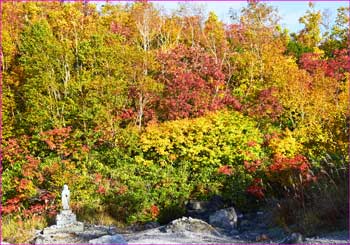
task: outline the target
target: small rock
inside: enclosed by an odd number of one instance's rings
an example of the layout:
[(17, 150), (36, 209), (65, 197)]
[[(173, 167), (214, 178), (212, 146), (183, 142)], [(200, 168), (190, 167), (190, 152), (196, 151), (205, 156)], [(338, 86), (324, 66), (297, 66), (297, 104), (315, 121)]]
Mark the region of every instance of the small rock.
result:
[(108, 226), (108, 231), (107, 231), (109, 235), (113, 235), (117, 233), (117, 231), (116, 227), (112, 226)]
[(206, 201), (202, 201), (190, 200), (187, 204), (187, 206), (186, 204), (187, 209), (192, 210), (203, 210), (203, 211), (207, 208), (208, 204), (208, 202)]
[(127, 243), (124, 238), (120, 235), (116, 234), (118, 235), (106, 235), (89, 241), (89, 244), (127, 244)]
[(209, 216), (209, 223), (212, 225), (217, 226), (221, 228), (228, 229), (232, 229), (237, 227), (237, 222), (238, 218), (235, 210), (232, 206), (231, 208), (223, 209), (217, 211), (213, 214)]
[(153, 229), (158, 227), (161, 225), (157, 222), (149, 222), (144, 225), (144, 229)]
[(279, 243), (281, 244), (298, 244), (303, 243), (304, 239), (302, 235), (299, 233), (292, 233), (291, 235), (287, 236), (284, 240)]
[(270, 239), (266, 234), (262, 234), (256, 237), (256, 241), (259, 242), (270, 240)]

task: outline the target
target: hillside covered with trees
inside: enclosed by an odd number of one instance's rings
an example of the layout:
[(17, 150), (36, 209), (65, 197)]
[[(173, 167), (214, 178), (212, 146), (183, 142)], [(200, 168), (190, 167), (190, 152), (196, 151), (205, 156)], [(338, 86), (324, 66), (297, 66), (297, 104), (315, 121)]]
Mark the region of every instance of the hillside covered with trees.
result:
[(186, 200), (205, 200), (214, 195), (222, 196), (226, 203), (243, 211), (252, 210), (273, 201), (276, 212), (276, 222), (287, 227), (297, 223), (299, 229), (309, 232), (326, 227), (345, 227), (348, 215), (349, 79), (350, 65), (348, 40), (349, 34), (349, 8), (338, 8), (336, 22), (321, 33), (322, 14), (311, 6), (299, 21), (305, 26), (299, 33), (292, 33), (280, 27), (277, 10), (265, 3), (251, 2), (233, 20), (233, 24), (223, 24), (213, 12), (207, 15), (184, 4), (176, 12), (165, 15), (150, 2), (137, 2), (124, 5), (107, 3), (99, 9), (93, 4), (53, 2), (14, 2), (2, 2), (2, 120), (2, 224), (4, 237), (20, 229), (25, 230), (48, 223), (60, 208), (60, 194), (64, 184), (68, 184), (72, 192), (72, 208), (84, 222), (127, 224), (156, 220), (162, 223), (183, 216)]

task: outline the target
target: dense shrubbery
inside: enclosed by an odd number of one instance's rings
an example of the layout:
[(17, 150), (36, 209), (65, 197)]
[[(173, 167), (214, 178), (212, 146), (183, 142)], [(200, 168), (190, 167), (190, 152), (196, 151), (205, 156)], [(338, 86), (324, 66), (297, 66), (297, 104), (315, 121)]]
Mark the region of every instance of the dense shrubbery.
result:
[[(41, 198), (40, 189), (48, 190), (50, 195), (59, 196), (62, 184), (67, 183), (75, 194), (73, 200), (75, 208), (99, 208), (102, 204), (117, 218), (124, 217), (125, 221), (143, 221), (155, 219), (165, 210), (183, 207), (185, 201), (191, 198), (204, 198), (216, 194), (221, 194), (238, 205), (243, 205), (247, 187), (252, 183), (258, 169), (262, 168), (267, 159), (262, 147), (263, 137), (252, 120), (238, 112), (224, 111), (201, 118), (186, 119), (160, 124), (149, 125), (142, 133), (135, 132), (135, 136), (128, 135), (129, 138), (136, 137), (120, 149), (118, 145), (110, 146), (107, 141), (101, 142), (97, 140), (88, 143), (81, 139), (78, 131), (74, 132), (70, 127), (52, 130), (41, 133), (32, 139), (24, 138), (27, 143), (32, 145), (31, 149), (22, 148), (12, 139), (8, 140), (5, 157), (8, 162), (4, 167), (3, 180), (5, 188), (5, 212), (32, 210), (31, 199)], [(30, 154), (21, 156), (17, 153), (27, 150), (34, 151), (41, 150), (35, 153), (41, 158), (30, 157)], [(44, 205), (38, 212), (48, 212), (56, 210)], [(122, 152), (134, 146), (134, 151), (130, 153)], [(47, 205), (58, 205), (48, 198)], [(222, 171), (225, 167), (229, 172)]]
[[(2, 200), (6, 229), (4, 234), (10, 234), (14, 222), (24, 220), (23, 229), (29, 224), (45, 225), (43, 217), (51, 219), (60, 208), (60, 194), (63, 184), (68, 184), (72, 192), (72, 207), (82, 220), (103, 223), (119, 222), (123, 224), (155, 220), (166, 222), (183, 214), (185, 202), (190, 199), (206, 199), (213, 195), (221, 195), (227, 203), (245, 211), (261, 204), (268, 199), (275, 198), (279, 204), (279, 223), (286, 225), (298, 222), (313, 231), (307, 220), (314, 220), (321, 223), (329, 217), (337, 217), (332, 224), (339, 224), (342, 214), (346, 213), (340, 199), (332, 198), (330, 193), (335, 190), (343, 192), (346, 199), (348, 129), (347, 107), (350, 65), (347, 49), (344, 9), (340, 9), (336, 24), (323, 38), (319, 32), (321, 13), (311, 8), (301, 20), (306, 28), (293, 35), (280, 28), (273, 8), (261, 3), (252, 2), (240, 12), (242, 17), (236, 24), (225, 25), (211, 12), (203, 25), (200, 15), (190, 14), (190, 9), (183, 8), (178, 15), (164, 16), (151, 3), (139, 2), (124, 6), (107, 4), (99, 11), (91, 4), (50, 2), (30, 3), (3, 3), (3, 85)], [(323, 205), (317, 195), (334, 201)], [(312, 207), (319, 207), (319, 213), (312, 215)], [(293, 213), (291, 207), (295, 207), (301, 212)]]
[[(244, 198), (245, 190), (255, 176), (255, 171), (249, 171), (244, 164), (256, 164), (258, 168), (262, 168), (266, 159), (265, 154), (261, 146), (263, 142), (263, 137), (257, 128), (255, 123), (248, 118), (237, 112), (219, 112), (221, 113), (207, 115), (206, 117), (189, 120), (188, 119), (169, 122), (159, 125), (151, 125), (147, 127), (145, 132), (141, 135), (140, 144), (142, 151), (142, 155), (134, 157), (137, 163), (147, 166), (155, 166), (159, 168), (170, 166), (177, 168), (182, 168), (188, 172), (187, 182), (191, 189), (187, 196), (193, 198), (201, 198), (216, 194), (222, 194), (234, 201), (237, 205), (241, 205)], [(230, 169), (229, 177), (222, 176), (226, 173), (219, 173), (222, 168)]]

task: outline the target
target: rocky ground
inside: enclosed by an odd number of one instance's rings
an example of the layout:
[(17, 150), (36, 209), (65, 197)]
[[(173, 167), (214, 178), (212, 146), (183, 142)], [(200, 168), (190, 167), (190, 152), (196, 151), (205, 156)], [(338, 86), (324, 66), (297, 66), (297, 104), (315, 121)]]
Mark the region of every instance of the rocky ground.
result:
[(298, 240), (299, 236), (296, 234), (297, 239), (293, 241), (293, 235), (287, 236), (281, 239), (274, 238), (260, 241), (254, 240), (249, 240), (239, 235), (233, 236), (229, 236), (222, 234), (217, 235), (209, 233), (199, 233), (188, 231), (179, 232), (175, 233), (169, 232), (170, 233), (165, 233), (156, 228), (140, 232), (129, 234), (123, 235), (128, 244), (226, 244), (264, 244), (268, 243), (275, 244), (350, 244), (350, 241), (348, 237), (349, 233), (346, 231), (338, 232), (321, 236), (322, 237), (308, 238), (301, 238), (301, 240)]
[(139, 227), (130, 227), (127, 229), (118, 229), (113, 227), (90, 225), (86, 225), (83, 232), (55, 234), (44, 235), (38, 232), (37, 237), (31, 242), (34, 244), (226, 244), (257, 244), (261, 243), (284, 244), (350, 244), (349, 235), (348, 231), (341, 231), (323, 235), (318, 237), (306, 238), (297, 233), (287, 234), (281, 229), (277, 228), (270, 228), (256, 222), (264, 216), (264, 214), (257, 214), (255, 218), (249, 217), (242, 217), (243, 225), (238, 225), (237, 229), (226, 229), (208, 224), (207, 222), (198, 219), (185, 217), (175, 220), (164, 226), (160, 226), (156, 223), (150, 223), (145, 225), (143, 230)]
[(256, 223), (265, 217), (264, 213), (255, 214), (251, 214), (241, 217), (242, 225), (241, 224), (235, 229), (226, 229), (211, 225), (201, 220), (190, 218), (183, 218), (173, 221), (167, 225), (136, 232), (130, 231), (123, 235), (128, 244), (226, 244), (265, 244), (269, 243), (274, 244), (350, 244), (349, 231), (342, 231), (330, 233), (317, 237), (304, 237), (300, 234), (296, 233), (289, 234), (285, 233), (282, 229), (274, 227), (268, 227), (265, 222)]
[[(79, 233), (74, 233), (58, 234), (44, 241), (42, 240), (42, 234), (38, 234), (35, 240), (32, 241), (33, 244), (260, 244), (294, 244), (350, 244), (349, 235), (348, 231), (341, 231), (323, 235), (319, 237), (307, 238), (300, 240), (290, 240), (292, 236), (287, 236), (282, 239), (270, 239), (262, 241), (248, 240), (240, 235), (230, 236), (224, 234), (212, 232), (203, 232), (185, 230), (173, 232), (164, 230), (164, 227), (153, 228), (142, 231), (126, 233), (122, 233), (117, 234), (114, 228), (102, 226), (87, 226), (86, 231)], [(0, 244), (7, 244), (9, 243), (3, 242)]]
[(70, 228), (66, 227), (59, 229), (55, 225), (38, 232), (30, 243), (33, 244), (226, 244), (264, 244), (268, 243), (275, 244), (350, 244), (349, 231), (341, 231), (319, 235), (319, 237), (304, 237), (298, 233), (287, 234), (283, 229), (271, 225), (271, 214), (268, 212), (259, 212), (244, 214), (238, 212), (233, 208), (223, 208), (219, 200), (215, 200), (211, 202), (189, 202), (186, 217), (175, 220), (166, 225), (162, 226), (155, 222), (151, 222), (144, 225), (132, 226), (124, 229), (120, 229), (113, 227), (84, 224), (84, 229), (80, 229), (82, 224), (78, 222)]

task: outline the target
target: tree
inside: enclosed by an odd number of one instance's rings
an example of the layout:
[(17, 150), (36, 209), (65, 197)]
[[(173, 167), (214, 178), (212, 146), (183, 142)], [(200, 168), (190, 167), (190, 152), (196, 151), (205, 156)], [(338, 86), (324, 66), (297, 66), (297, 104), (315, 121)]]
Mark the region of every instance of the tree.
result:
[(2, 37), (1, 42), (3, 55), (1, 56), (2, 60), (1, 59), (2, 85), (2, 94), (3, 98), (2, 109), (2, 125), (3, 129), (2, 134), (3, 138), (6, 138), (16, 134), (15, 128), (16, 124), (16, 115), (18, 111), (19, 91), (20, 82), (23, 80), (23, 69), (18, 63), (17, 57), (20, 55), (19, 49), (21, 32), (22, 32), (29, 20), (27, 16), (34, 16), (37, 10), (33, 9), (33, 3), (26, 5), (13, 1), (11, 2), (2, 3), (2, 29), (1, 33)]
[(150, 103), (150, 94), (156, 91), (160, 88), (159, 84), (152, 78), (150, 71), (155, 64), (152, 58), (153, 56), (151, 49), (152, 49), (152, 44), (160, 29), (160, 19), (158, 13), (151, 3), (143, 2), (139, 3), (134, 3), (131, 14), (136, 26), (138, 33), (135, 41), (142, 51), (140, 54), (142, 57), (142, 63), (137, 63), (135, 67), (139, 67), (143, 70), (140, 73), (136, 68), (133, 77), (132, 94), (137, 96), (138, 101), (134, 104), (137, 105), (137, 124), (139, 129), (141, 129), (146, 106)]
[(65, 95), (66, 81), (61, 79), (60, 73), (64, 70), (64, 66), (62, 67), (60, 61), (60, 57), (67, 55), (62, 52), (60, 45), (55, 38), (50, 27), (46, 21), (42, 20), (34, 23), (26, 28), (22, 34), (21, 39), (21, 44), (19, 48), (21, 55), (19, 61), (23, 68), (25, 78), (19, 90), (22, 96), (21, 105), (21, 113), (16, 116), (21, 125), (27, 129), (34, 128), (40, 131), (51, 127), (65, 125), (64, 110), (65, 106), (61, 103)]
[(240, 103), (231, 95), (224, 82), (225, 76), (219, 66), (216, 65), (214, 57), (206, 53), (205, 50), (199, 47), (188, 47), (181, 45), (165, 53), (161, 53), (159, 57), (162, 67), (159, 79), (164, 85), (163, 94), (159, 101), (159, 110), (158, 108), (159, 117), (163, 120), (173, 120), (183, 118), (203, 116), (207, 111), (214, 111), (222, 108), (227, 105), (231, 106), (235, 109), (240, 109)]
[(215, 56), (215, 63), (220, 66), (222, 66), (222, 64), (226, 58), (227, 54), (227, 42), (223, 23), (219, 21), (217, 16), (212, 12), (210, 12), (208, 18), (205, 23), (203, 37), (204, 37), (205, 47), (207, 47), (214, 58)]
[(187, 3), (183, 3), (179, 5), (179, 8), (176, 13), (181, 18), (182, 36), (182, 43), (183, 43), (192, 47), (193, 47), (197, 46), (200, 42), (202, 30), (203, 16), (203, 7), (199, 5), (190, 5)]
[(314, 10), (314, 5), (311, 1), (309, 4), (310, 9), (308, 10), (307, 10), (306, 14), (299, 19), (299, 22), (304, 25), (304, 27), (299, 33), (297, 37), (297, 41), (302, 44), (309, 49), (312, 49), (314, 52), (318, 50), (316, 49), (320, 43), (321, 39), (321, 33), (320, 26), (322, 22), (322, 15), (320, 10), (318, 11)]
[[(248, 103), (262, 90), (272, 87), (281, 87), (281, 82), (277, 84), (274, 77), (276, 73), (281, 73), (280, 68), (291, 62), (284, 56), (285, 44), (285, 36), (280, 30), (278, 23), (279, 18), (275, 9), (263, 3), (259, 3), (251, 2), (247, 7), (242, 9), (238, 24), (231, 25), (228, 31), (228, 36), (231, 50), (230, 61), (232, 67), (233, 73), (229, 84), (233, 91), (234, 95), (241, 97), (243, 102)], [(279, 78), (277, 81), (282, 81)]]
[(320, 46), (322, 50), (324, 50), (326, 55), (329, 57), (333, 56), (335, 51), (337, 50), (348, 49), (349, 45), (349, 27), (348, 25), (350, 20), (349, 17), (349, 11), (350, 11), (349, 7), (341, 7), (337, 9), (337, 16), (335, 22), (330, 31), (323, 41)]

